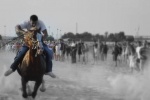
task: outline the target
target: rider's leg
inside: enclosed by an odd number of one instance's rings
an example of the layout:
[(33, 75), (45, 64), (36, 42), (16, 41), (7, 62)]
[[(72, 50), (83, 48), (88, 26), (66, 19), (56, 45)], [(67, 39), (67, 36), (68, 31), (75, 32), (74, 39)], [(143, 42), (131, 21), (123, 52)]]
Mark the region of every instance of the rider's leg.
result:
[(28, 50), (28, 47), (24, 45), (24, 47), (23, 45), (20, 51), (19, 51), (14, 60), (14, 61), (10, 67), (10, 69), (5, 72), (5, 76), (7, 76), (14, 72), (17, 68), (19, 64)]
[(57, 77), (52, 73), (52, 63), (53, 55), (53, 51), (49, 49), (47, 45), (45, 44), (43, 44), (44, 50), (46, 54), (46, 75), (48, 75), (52, 77), (53, 78)]

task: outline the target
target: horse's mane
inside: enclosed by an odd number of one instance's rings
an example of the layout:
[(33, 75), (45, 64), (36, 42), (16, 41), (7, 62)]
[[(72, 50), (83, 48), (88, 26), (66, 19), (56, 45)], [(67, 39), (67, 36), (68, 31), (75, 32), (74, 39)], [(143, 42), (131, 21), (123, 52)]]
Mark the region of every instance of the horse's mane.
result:
[(26, 45), (31, 46), (34, 33), (30, 31), (27, 31), (25, 35), (24, 36), (24, 40), (25, 44), (28, 44)]

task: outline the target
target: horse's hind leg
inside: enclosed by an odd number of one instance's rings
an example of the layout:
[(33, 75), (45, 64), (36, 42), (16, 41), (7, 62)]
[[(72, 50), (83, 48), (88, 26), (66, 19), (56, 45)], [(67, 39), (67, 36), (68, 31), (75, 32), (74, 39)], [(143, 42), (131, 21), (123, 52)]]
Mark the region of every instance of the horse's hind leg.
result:
[(26, 81), (23, 77), (22, 79), (22, 93), (23, 91), (22, 96), (25, 98), (27, 98), (28, 94), (27, 96), (26, 85), (28, 81)]
[(34, 86), (34, 90), (32, 94), (32, 97), (35, 98), (37, 94), (37, 91), (42, 82), (42, 79), (37, 81), (36, 82)]

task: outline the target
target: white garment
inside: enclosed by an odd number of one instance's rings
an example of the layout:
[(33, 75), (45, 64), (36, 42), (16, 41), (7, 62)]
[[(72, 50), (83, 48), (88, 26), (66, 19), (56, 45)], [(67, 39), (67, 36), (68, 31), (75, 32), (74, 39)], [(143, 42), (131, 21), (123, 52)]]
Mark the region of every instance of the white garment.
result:
[(129, 58), (129, 67), (131, 68), (135, 68), (136, 66), (136, 61), (133, 55), (130, 55)]
[(59, 55), (60, 54), (60, 50), (58, 45), (56, 45), (55, 48), (56, 52), (55, 50), (56, 55)]
[(71, 43), (71, 47), (75, 47), (75, 43)]
[(139, 58), (141, 58), (140, 51), (142, 47), (138, 47), (136, 48), (137, 58), (141, 59)]
[(95, 56), (98, 56), (98, 50), (95, 46), (94, 49)]
[(129, 54), (129, 46), (126, 46), (124, 54), (126, 55)]
[[(24, 29), (30, 30), (32, 26), (30, 23), (30, 20), (26, 20), (28, 21), (24, 21), (23, 23), (19, 24), (23, 30)], [(46, 27), (42, 21), (40, 20), (38, 20), (36, 24), (36, 26), (39, 30), (40, 29), (41, 32), (45, 30), (46, 28)]]

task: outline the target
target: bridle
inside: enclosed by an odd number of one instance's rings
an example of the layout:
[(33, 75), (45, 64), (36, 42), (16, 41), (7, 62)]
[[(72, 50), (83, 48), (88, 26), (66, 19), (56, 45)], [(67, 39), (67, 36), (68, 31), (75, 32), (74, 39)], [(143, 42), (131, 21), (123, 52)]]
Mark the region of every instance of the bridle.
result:
[[(35, 50), (36, 50), (35, 58), (36, 56), (37, 58), (38, 52), (37, 52), (39, 48), (38, 42), (40, 42), (35, 38), (33, 37), (36, 37), (36, 33), (34, 32), (35, 31), (31, 32), (30, 31), (24, 36), (27, 37), (27, 40), (24, 41), (27, 41), (29, 48), (30, 47)], [(28, 42), (31, 41), (30, 44)], [(32, 48), (31, 46), (32, 44)]]

